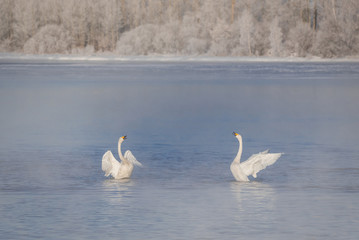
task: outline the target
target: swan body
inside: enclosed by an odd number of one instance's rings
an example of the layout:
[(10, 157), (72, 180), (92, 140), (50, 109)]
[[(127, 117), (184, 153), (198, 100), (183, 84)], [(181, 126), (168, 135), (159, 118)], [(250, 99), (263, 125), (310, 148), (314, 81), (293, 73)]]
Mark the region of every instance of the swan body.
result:
[(103, 155), (102, 160), (102, 169), (105, 173), (106, 178), (107, 177), (111, 175), (114, 179), (119, 179), (130, 178), (134, 167), (134, 165), (141, 166), (143, 165), (139, 162), (137, 160), (133, 155), (131, 151), (127, 150), (124, 155), (122, 155), (121, 148), (123, 141), (128, 137), (124, 136), (123, 136), (119, 138), (118, 145), (118, 151), (121, 162), (117, 161), (110, 150), (109, 150)]
[(250, 158), (243, 162), (240, 162), (243, 149), (242, 136), (237, 133), (233, 132), (234, 136), (236, 137), (239, 142), (239, 147), (238, 152), (235, 158), (230, 166), (230, 169), (234, 177), (238, 181), (249, 181), (248, 176), (252, 175), (255, 179), (257, 177), (257, 173), (265, 168), (270, 165), (274, 164), (279, 158), (283, 153), (269, 153), (269, 150), (264, 151), (257, 154), (253, 154)]

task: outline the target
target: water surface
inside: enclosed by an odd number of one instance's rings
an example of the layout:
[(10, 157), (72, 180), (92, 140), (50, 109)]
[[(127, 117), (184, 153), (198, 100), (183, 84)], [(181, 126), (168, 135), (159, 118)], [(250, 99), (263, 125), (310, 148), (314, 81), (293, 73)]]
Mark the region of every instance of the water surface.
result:
[[(286, 239), (299, 236), (303, 239), (357, 239), (359, 220), (359, 112), (359, 67), (357, 63), (303, 63), (189, 62), (185, 63), (135, 62), (107, 62), (1, 61), (0, 69), (0, 235), (5, 239), (226, 239), (241, 238), (262, 239)], [(244, 158), (268, 148), (273, 152), (285, 153), (276, 163), (258, 174), (258, 178), (248, 183), (235, 182), (228, 168), (238, 149), (237, 140), (231, 134), (233, 130), (241, 133), (244, 140)], [(119, 137), (126, 134), (128, 138), (123, 145), (123, 150), (130, 149), (144, 167), (135, 169), (130, 180), (120, 181), (105, 178), (101, 169), (101, 157), (108, 148), (117, 157), (117, 142)]]

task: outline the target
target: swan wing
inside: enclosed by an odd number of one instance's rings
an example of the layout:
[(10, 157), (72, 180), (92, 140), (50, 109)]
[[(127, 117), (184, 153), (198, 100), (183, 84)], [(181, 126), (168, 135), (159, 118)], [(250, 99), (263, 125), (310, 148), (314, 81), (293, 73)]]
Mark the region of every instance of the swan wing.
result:
[(266, 151), (258, 153), (259, 154), (254, 154), (247, 160), (241, 164), (241, 167), (247, 176), (251, 175), (256, 178), (258, 172), (275, 163), (279, 157), (283, 154), (281, 153), (270, 153), (267, 149)]
[(109, 150), (103, 155), (102, 160), (102, 169), (105, 173), (105, 175), (106, 177), (110, 175), (115, 176), (120, 168), (121, 164), (117, 161), (110, 150)]
[(142, 164), (138, 161), (137, 160), (134, 156), (130, 150), (127, 150), (124, 155), (124, 158), (128, 161), (134, 165), (138, 166), (142, 166)]

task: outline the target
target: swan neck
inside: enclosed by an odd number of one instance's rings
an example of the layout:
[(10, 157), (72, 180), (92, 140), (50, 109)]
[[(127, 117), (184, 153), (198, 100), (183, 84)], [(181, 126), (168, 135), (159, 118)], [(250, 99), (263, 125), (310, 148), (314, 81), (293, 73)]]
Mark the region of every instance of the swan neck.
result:
[(121, 146), (123, 141), (119, 140), (118, 145), (118, 151), (119, 157), (121, 161), (125, 161), (125, 159), (123, 155), (122, 156)]
[(242, 153), (243, 149), (242, 137), (240, 136), (238, 136), (239, 145), (238, 152), (233, 162), (240, 163)]

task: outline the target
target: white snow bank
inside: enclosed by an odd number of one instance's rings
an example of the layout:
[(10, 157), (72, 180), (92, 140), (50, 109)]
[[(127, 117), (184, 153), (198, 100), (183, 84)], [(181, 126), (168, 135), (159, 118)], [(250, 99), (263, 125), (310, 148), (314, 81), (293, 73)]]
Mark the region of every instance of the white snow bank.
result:
[(137, 61), (141, 62), (145, 61), (170, 62), (359, 62), (359, 57), (347, 58), (339, 58), (327, 59), (316, 57), (307, 58), (291, 57), (286, 57), (282, 58), (276, 57), (223, 57), (201, 56), (169, 56), (165, 55), (139, 56), (122, 56), (106, 54), (84, 55), (77, 55), (73, 54), (69, 55), (56, 54), (52, 55), (35, 55), (27, 54), (5, 53), (0, 53), (0, 60), (30, 60), (47, 61), (51, 60), (56, 61), (117, 61), (121, 62), (132, 61)]

